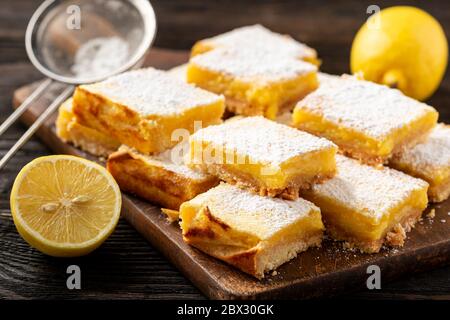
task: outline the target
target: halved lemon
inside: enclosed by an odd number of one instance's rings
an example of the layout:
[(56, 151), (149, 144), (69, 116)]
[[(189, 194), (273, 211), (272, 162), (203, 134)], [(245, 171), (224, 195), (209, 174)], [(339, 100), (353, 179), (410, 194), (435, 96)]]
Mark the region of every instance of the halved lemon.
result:
[(121, 203), (121, 195), (119, 187), (109, 172), (103, 167), (91, 161), (78, 157), (66, 155), (55, 155), (37, 158), (22, 168), (15, 180), (11, 193), (10, 202), (13, 219), (19, 233), (29, 244), (44, 253), (53, 256), (64, 257), (81, 256), (89, 253), (102, 244), (113, 231), (120, 217)]

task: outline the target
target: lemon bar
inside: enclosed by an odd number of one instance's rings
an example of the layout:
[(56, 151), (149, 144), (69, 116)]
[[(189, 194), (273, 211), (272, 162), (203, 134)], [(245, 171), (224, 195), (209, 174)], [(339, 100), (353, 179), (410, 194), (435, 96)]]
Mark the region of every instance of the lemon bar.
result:
[(363, 252), (373, 253), (378, 252), (383, 244), (394, 246), (403, 246), (405, 235), (415, 224), (420, 218), (423, 211), (427, 206), (427, 195), (428, 183), (420, 179), (414, 178), (396, 170), (384, 167), (378, 168), (362, 164), (355, 160), (338, 154), (336, 158), (337, 166), (337, 172), (336, 176), (322, 184), (315, 185), (309, 190), (305, 190), (301, 195), (321, 208), (322, 215), (328, 232), (334, 239), (346, 241), (346, 245), (358, 249)]
[(186, 242), (212, 256), (222, 260), (257, 278), (261, 279), (267, 271), (273, 270), (284, 263), (292, 259), (299, 253), (306, 250), (312, 246), (320, 246), (324, 228), (321, 218), (320, 209), (311, 203), (303, 199), (287, 200), (259, 196), (231, 185), (223, 183), (218, 186), (182, 204), (180, 208), (181, 225), (183, 238)]
[(183, 152), (182, 145), (178, 145), (157, 155), (144, 155), (129, 147), (122, 145), (118, 151), (110, 155), (107, 162), (107, 169), (113, 176), (123, 191), (135, 194), (145, 199), (169, 209), (178, 209), (181, 203), (191, 199), (200, 193), (204, 192), (218, 184), (219, 181), (214, 177), (203, 173), (194, 171), (184, 165), (181, 156), (178, 154)]
[(288, 35), (284, 35), (273, 32), (261, 25), (253, 25), (238, 28), (214, 37), (198, 41), (193, 47), (191, 51), (191, 57), (200, 54), (219, 48), (250, 48), (254, 50), (272, 50), (290, 57), (303, 60), (314, 64), (319, 65), (320, 61), (317, 57), (317, 52), (313, 49), (304, 44), (297, 41)]
[(310, 92), (317, 88), (317, 67), (304, 61), (286, 57), (276, 52), (262, 50), (258, 51), (241, 48), (220, 48), (194, 57), (190, 59), (187, 70), (187, 81), (199, 87), (225, 96), (227, 111), (247, 116), (262, 115), (273, 120), (280, 111), (293, 108), (296, 102)]
[(299, 189), (308, 188), (310, 184), (324, 180), (331, 177), (335, 174), (335, 155), (337, 151), (337, 147), (329, 141), (261, 117), (245, 117), (231, 121), (222, 124), (201, 129), (190, 137), (190, 155), (185, 159), (189, 166), (218, 177), (222, 180), (256, 192), (261, 195), (274, 196), (280, 195), (289, 199), (294, 199), (298, 197)]
[(81, 149), (94, 155), (107, 157), (111, 153), (118, 149), (120, 143), (113, 138), (96, 130), (79, 124), (72, 110), (72, 99), (69, 99), (60, 106), (56, 123), (56, 133), (64, 142), (68, 142)]
[(185, 129), (192, 133), (194, 129), (194, 121), (201, 121), (203, 126), (220, 123), (224, 108), (224, 98), (214, 94), (195, 87), (177, 79), (162, 71), (151, 68), (138, 70), (130, 71), (98, 83), (80, 86), (75, 90), (73, 110), (79, 123), (100, 131), (141, 152), (147, 154), (158, 153), (174, 146), (177, 142), (172, 139), (172, 135), (175, 130)]
[(434, 108), (405, 96), (398, 90), (348, 76), (343, 76), (337, 81), (324, 81), (317, 90), (310, 94), (296, 105), (293, 115), (293, 124), (298, 128), (329, 139), (335, 143), (348, 155), (369, 164), (379, 164), (384, 163), (395, 153), (423, 141), (437, 122), (438, 114)]
[(436, 202), (440, 202), (446, 200), (450, 194), (450, 126), (441, 123), (434, 128), (426, 141), (411, 148), (404, 150), (393, 157), (390, 162), (391, 166), (408, 174), (422, 179), (426, 181), (430, 184), (428, 191), (428, 195), (431, 201)]

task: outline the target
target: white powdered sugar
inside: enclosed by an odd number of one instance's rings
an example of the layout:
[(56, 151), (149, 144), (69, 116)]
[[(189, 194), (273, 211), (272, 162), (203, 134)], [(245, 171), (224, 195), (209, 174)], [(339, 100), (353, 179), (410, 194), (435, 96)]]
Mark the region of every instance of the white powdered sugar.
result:
[(145, 162), (149, 165), (163, 168), (168, 171), (175, 173), (183, 177), (188, 178), (192, 180), (204, 180), (209, 178), (210, 176), (204, 173), (199, 171), (195, 171), (191, 169), (184, 164), (182, 160), (182, 156), (188, 152), (188, 145), (186, 142), (185, 145), (179, 144), (174, 147), (156, 155), (145, 155), (128, 146), (122, 145), (118, 150), (127, 152), (130, 156), (136, 159), (139, 159)]
[(427, 183), (421, 179), (417, 179), (392, 169), (384, 167), (380, 169), (361, 164), (357, 161), (340, 155), (336, 155), (337, 169), (337, 175), (321, 184), (314, 185), (312, 191), (315, 195), (333, 200), (345, 207), (349, 207), (355, 211), (375, 219), (379, 221), (384, 215), (388, 214), (390, 209), (400, 205), (411, 196), (413, 191), (420, 190), (427, 187)]
[(243, 47), (241, 48), (222, 48), (210, 51), (206, 53), (195, 56), (191, 58), (190, 63), (200, 68), (224, 74), (238, 79), (244, 81), (260, 83), (269, 83), (292, 79), (317, 71), (317, 67), (312, 64), (268, 50), (255, 50)]
[(300, 198), (296, 200), (285, 200), (278, 198), (264, 197), (225, 183), (219, 185), (189, 201), (202, 207), (207, 206), (211, 214), (228, 225), (234, 230), (251, 233), (256, 236), (261, 240), (267, 239), (284, 228), (289, 226), (297, 221), (309, 216), (312, 211), (316, 212), (321, 210), (310, 202)]
[(223, 148), (223, 152), (234, 152), (239, 155), (247, 156), (251, 161), (251, 163), (261, 163), (277, 166), (288, 160), (300, 155), (304, 155), (309, 153), (323, 151), (331, 148), (338, 149), (333, 143), (326, 139), (317, 137), (307, 133), (285, 125), (277, 123), (257, 115), (256, 117), (247, 117), (226, 122), (222, 124), (207, 127), (198, 131), (190, 137), (191, 145), (194, 143), (201, 146), (201, 142), (210, 144), (215, 148)]
[(99, 94), (116, 103), (121, 104), (137, 112), (143, 116), (151, 115), (164, 116), (168, 115), (179, 114), (191, 108), (211, 104), (224, 99), (223, 97), (195, 87), (174, 77), (163, 71), (150, 68), (146, 68), (127, 72), (110, 78), (104, 81), (90, 85), (84, 85), (82, 88), (92, 93)]
[(438, 124), (431, 132), (426, 141), (411, 148), (404, 150), (395, 157), (395, 162), (402, 163), (412, 167), (416, 170), (424, 172), (431, 172), (437, 169), (450, 169), (450, 126), (443, 124)]
[(173, 76), (182, 81), (186, 82), (187, 80), (187, 63), (181, 65), (179, 65), (175, 67), (168, 70), (167, 73)]
[(352, 130), (358, 131), (376, 139), (382, 139), (394, 131), (407, 125), (430, 112), (436, 112), (433, 108), (423, 103), (417, 101), (404, 95), (398, 90), (389, 88), (385, 86), (347, 76), (343, 76), (337, 81), (325, 81), (321, 83), (318, 89), (299, 102), (296, 107), (298, 109), (304, 109), (324, 117), (325, 119), (334, 123)]
[(200, 41), (208, 45), (216, 48), (221, 47), (231, 47), (240, 49), (245, 48), (250, 48), (254, 50), (271, 50), (281, 54), (298, 58), (315, 58), (316, 54), (315, 50), (295, 40), (289, 36), (276, 33), (260, 25), (252, 25), (238, 28), (217, 36)]
[(317, 75), (318, 80), (320, 85), (321, 85), (326, 82), (334, 81), (338, 81), (342, 78), (340, 76), (326, 73), (320, 72), (318, 72)]
[(129, 46), (127, 42), (119, 37), (100, 37), (89, 40), (78, 48), (74, 58), (74, 63), (70, 70), (78, 77), (93, 77), (105, 75), (121, 67), (128, 60), (129, 52)]

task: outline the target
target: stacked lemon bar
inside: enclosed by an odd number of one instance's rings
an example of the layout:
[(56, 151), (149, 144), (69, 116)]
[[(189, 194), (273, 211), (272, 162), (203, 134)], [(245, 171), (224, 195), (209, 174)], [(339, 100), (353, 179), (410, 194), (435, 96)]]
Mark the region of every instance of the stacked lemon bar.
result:
[[(344, 241), (345, 246), (369, 253), (378, 252), (383, 245), (402, 246), (408, 232), (413, 227), (430, 201), (442, 201), (450, 195), (450, 128), (443, 124), (437, 125), (438, 113), (431, 107), (403, 95), (400, 91), (348, 76), (337, 77), (318, 72), (319, 59), (315, 50), (289, 37), (275, 33), (259, 25), (236, 29), (221, 35), (199, 41), (193, 46), (189, 63), (166, 72), (150, 68), (128, 72), (99, 83), (78, 87), (73, 98), (61, 106), (57, 122), (57, 134), (64, 140), (94, 154), (108, 157), (107, 167), (123, 189), (166, 208), (165, 212), (180, 222), (183, 239), (189, 244), (258, 278), (311, 247), (320, 245), (325, 231), (335, 240)], [(225, 110), (237, 116), (222, 122)]]
[(293, 125), (303, 130), (329, 139), (339, 145), (341, 152), (368, 164), (377, 165), (384, 164), (426, 181), (430, 184), (428, 195), (431, 202), (440, 202), (446, 200), (450, 194), (450, 133), (449, 126), (442, 123), (437, 125), (438, 112), (432, 107), (403, 95), (400, 91), (345, 75), (339, 78), (320, 75), (321, 84), (319, 89), (309, 95), (298, 103), (293, 112)]
[(274, 33), (261, 26), (257, 25), (237, 29), (213, 38), (202, 40), (195, 44), (191, 51), (192, 56), (187, 67), (187, 81), (207, 90), (224, 95), (226, 99), (226, 108), (232, 113), (250, 116), (261, 115), (273, 119), (281, 112), (292, 109), (296, 102), (310, 92), (317, 88), (317, 69), (318, 59), (315, 51), (289, 37)]
[[(407, 233), (416, 224), (428, 203), (427, 191), (432, 201), (439, 193), (441, 201), (448, 190), (448, 149), (443, 148), (445, 138), (435, 139), (441, 135), (439, 131), (443, 126), (436, 126), (438, 114), (434, 108), (404, 96), (400, 91), (345, 75), (340, 78), (325, 79), (317, 90), (298, 103), (293, 111), (293, 122), (294, 126), (320, 136), (328, 138), (340, 147), (340, 152), (357, 160), (350, 159), (341, 154), (337, 158), (338, 174), (331, 179), (304, 192), (302, 196), (312, 201), (322, 209), (322, 213), (329, 235), (338, 240), (344, 240), (346, 245), (368, 253), (378, 252), (383, 244), (394, 246), (402, 246)], [(416, 177), (412, 177), (395, 170), (384, 167), (383, 164), (388, 164)], [(447, 154), (442, 161), (435, 161), (439, 157), (436, 153)], [(439, 144), (438, 151), (434, 148)]]
[(209, 254), (225, 261), (258, 278), (262, 278), (265, 272), (272, 270), (312, 246), (320, 245), (324, 228), (321, 218), (320, 209), (310, 202), (299, 197), (299, 190), (308, 188), (314, 183), (321, 182), (333, 177), (336, 171), (335, 155), (338, 149), (332, 142), (258, 116), (233, 119), (224, 123), (203, 128), (192, 135), (189, 140), (189, 153), (185, 158), (187, 165), (204, 173), (215, 176), (224, 182), (220, 185), (182, 204), (180, 208), (181, 227), (185, 241)]
[(101, 82), (89, 85), (84, 85), (77, 88), (72, 99), (61, 105), (56, 123), (58, 135), (65, 141), (70, 142), (86, 151), (99, 156), (110, 155), (106, 165), (123, 190), (133, 193), (167, 208), (178, 209), (180, 204), (218, 184), (218, 180), (214, 177), (191, 170), (170, 154), (178, 152), (183, 146), (178, 144), (179, 135), (189, 136), (194, 130), (195, 121), (199, 121), (204, 126), (220, 123), (224, 108), (223, 98), (173, 78), (164, 71), (148, 68), (125, 73)]
[[(310, 247), (320, 245), (324, 229), (319, 208), (312, 203), (298, 197), (299, 190), (319, 181), (326, 180), (335, 174), (335, 156), (337, 148), (333, 143), (290, 127), (275, 123), (262, 117), (234, 118), (220, 124), (224, 106), (222, 97), (209, 93), (178, 80), (169, 74), (151, 69), (144, 69), (123, 74), (100, 83), (78, 87), (74, 95), (71, 110), (72, 120), (87, 128), (121, 143), (120, 148), (108, 156), (107, 167), (123, 190), (133, 193), (167, 208), (179, 211), (183, 236), (188, 243), (212, 255), (225, 261), (258, 278)], [(189, 144), (181, 143), (174, 145), (165, 126), (169, 117), (189, 134), (193, 133), (190, 121), (201, 120), (205, 127), (189, 137)], [(195, 119), (184, 114), (189, 106), (197, 109)], [(159, 128), (159, 144), (155, 145), (152, 128)], [(60, 118), (65, 114), (63, 107), (60, 111)], [(196, 91), (193, 95), (188, 94), (187, 90)], [(160, 153), (162, 143), (167, 147)], [(228, 182), (218, 185), (219, 179)], [(147, 93), (141, 92), (146, 88), (151, 88)], [(153, 87), (153, 81), (157, 81), (157, 87)], [(135, 85), (141, 89), (136, 92)]]

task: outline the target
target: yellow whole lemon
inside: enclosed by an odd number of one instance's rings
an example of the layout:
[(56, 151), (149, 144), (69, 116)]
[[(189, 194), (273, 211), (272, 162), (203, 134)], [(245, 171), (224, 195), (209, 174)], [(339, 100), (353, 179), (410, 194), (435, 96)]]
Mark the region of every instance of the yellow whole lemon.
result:
[(370, 17), (358, 32), (353, 42), (351, 52), (351, 73), (361, 72), (365, 79), (397, 88), (407, 95), (419, 100), (424, 100), (431, 96), (438, 87), (445, 73), (448, 57), (448, 43), (444, 32), (437, 20), (423, 10), (408, 6), (396, 6), (382, 10)]

